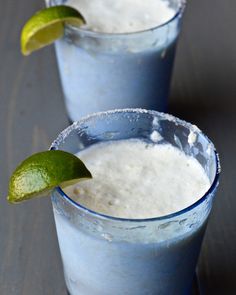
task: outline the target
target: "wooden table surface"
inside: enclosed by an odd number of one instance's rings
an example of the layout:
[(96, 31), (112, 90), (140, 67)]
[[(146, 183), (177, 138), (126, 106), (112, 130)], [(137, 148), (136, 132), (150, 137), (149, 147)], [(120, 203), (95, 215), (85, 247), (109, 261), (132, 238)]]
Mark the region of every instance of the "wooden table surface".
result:
[[(2, 195), (0, 202), (0, 295), (65, 295), (66, 293), (51, 207), (50, 199), (41, 199), (14, 206), (8, 205), (5, 199), (9, 175), (20, 161), (34, 152), (47, 149), (50, 143), (62, 129), (68, 125), (61, 88), (59, 82), (53, 46), (48, 47), (26, 58), (21, 56), (19, 45), (20, 30), (27, 18), (44, 5), (42, 0), (1, 1), (0, 38), (0, 160), (1, 167), (0, 178), (0, 187)], [(221, 181), (206, 235), (204, 241), (199, 263), (199, 274), (204, 294), (215, 295), (219, 294), (226, 295), (236, 294), (236, 158), (236, 37), (236, 0), (189, 0), (177, 53), (170, 99), (170, 112), (199, 126), (214, 142), (221, 156), (222, 170)]]

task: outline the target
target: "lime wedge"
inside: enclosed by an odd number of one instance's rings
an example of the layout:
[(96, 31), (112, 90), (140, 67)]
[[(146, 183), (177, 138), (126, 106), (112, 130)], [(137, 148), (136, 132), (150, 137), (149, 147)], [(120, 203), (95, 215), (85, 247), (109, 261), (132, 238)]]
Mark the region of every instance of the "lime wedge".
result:
[(48, 45), (52, 43), (57, 39), (64, 35), (64, 23), (70, 24), (74, 26), (79, 26), (84, 25), (85, 21), (82, 15), (78, 11), (73, 8), (68, 6), (61, 5), (59, 6), (55, 6), (43, 9), (39, 11), (28, 20), (24, 26), (21, 33), (21, 50), (23, 55), (28, 55), (32, 52)]
[(9, 191), (7, 199), (11, 203), (16, 203), (36, 197), (46, 195), (55, 187), (59, 185), (63, 187), (67, 186), (79, 181), (81, 179), (88, 179), (93, 177), (82, 161), (77, 157), (70, 153), (58, 150), (53, 150), (51, 151), (47, 151), (34, 154), (22, 162), (13, 173), (10, 179), (9, 186)]

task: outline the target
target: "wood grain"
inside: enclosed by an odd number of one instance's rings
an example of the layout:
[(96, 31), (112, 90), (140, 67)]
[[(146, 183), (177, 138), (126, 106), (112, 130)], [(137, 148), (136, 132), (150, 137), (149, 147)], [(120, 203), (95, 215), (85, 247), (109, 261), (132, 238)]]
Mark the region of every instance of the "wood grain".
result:
[[(5, 1), (1, 0), (0, 36), (0, 144), (0, 187), (2, 195), (0, 203), (0, 295), (65, 295), (66, 293), (50, 202), (50, 200), (44, 199), (15, 206), (9, 206), (5, 200), (8, 178), (17, 163), (33, 152), (48, 148), (49, 144), (68, 123), (56, 67), (53, 47), (46, 48), (27, 58), (21, 56), (19, 46), (20, 29), (29, 16), (44, 5), (41, 0)], [(199, 264), (199, 274), (204, 294), (215, 295), (219, 294), (226, 295), (236, 294), (236, 216), (236, 200), (235, 196), (236, 186), (236, 159), (235, 155), (236, 147), (236, 40), (235, 36), (236, 20), (236, 0), (192, 0), (188, 3), (177, 53), (170, 100), (170, 112), (197, 125), (206, 132), (215, 143), (221, 156), (222, 168), (221, 182), (204, 242)]]

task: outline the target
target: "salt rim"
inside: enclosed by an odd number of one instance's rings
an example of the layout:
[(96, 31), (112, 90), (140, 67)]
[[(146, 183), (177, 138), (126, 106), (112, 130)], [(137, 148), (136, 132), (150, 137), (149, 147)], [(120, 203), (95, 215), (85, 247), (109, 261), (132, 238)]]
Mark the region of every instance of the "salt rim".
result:
[(215, 156), (216, 166), (215, 176), (209, 188), (205, 194), (199, 199), (194, 203), (189, 206), (178, 211), (173, 213), (158, 217), (141, 219), (132, 219), (116, 217), (111, 216), (99, 213), (81, 205), (76, 202), (64, 193), (64, 191), (59, 187), (54, 188), (59, 194), (63, 198), (72, 206), (84, 211), (85, 212), (90, 215), (94, 215), (98, 217), (103, 220), (111, 220), (123, 222), (129, 222), (136, 223), (160, 221), (167, 220), (179, 216), (188, 212), (199, 205), (215, 192), (219, 184), (219, 178), (221, 170), (219, 155), (216, 150), (214, 144), (210, 140), (197, 126), (192, 124), (166, 113), (149, 110), (138, 108), (134, 109), (130, 108), (120, 109), (111, 110), (104, 112), (100, 112), (91, 114), (75, 122), (60, 133), (57, 138), (51, 145), (50, 150), (56, 150), (58, 145), (63, 142), (66, 136), (79, 125), (85, 123), (90, 119), (94, 117), (103, 117), (109, 115), (107, 114), (126, 113), (149, 114), (154, 116), (158, 115), (164, 119), (165, 119), (176, 124), (180, 124), (187, 127), (192, 131), (197, 131), (202, 134), (209, 143), (208, 148), (211, 146)]
[(156, 114), (157, 115), (161, 117), (158, 121), (163, 120), (167, 120), (176, 124), (177, 125), (183, 125), (187, 127), (190, 131), (190, 133), (202, 133), (212, 147), (212, 149), (217, 155), (216, 149), (214, 145), (207, 135), (204, 134), (200, 128), (193, 124), (184, 120), (167, 113), (150, 110), (139, 108), (127, 108), (123, 109), (117, 109), (99, 112), (93, 113), (86, 116), (77, 121), (73, 122), (70, 126), (66, 128), (58, 134), (57, 138), (53, 141), (49, 149), (58, 149), (55, 147), (64, 141), (64, 140), (72, 130), (76, 129), (80, 125), (84, 124), (89, 120), (100, 117), (105, 117), (110, 114), (124, 113), (135, 113), (140, 114), (144, 113), (149, 114), (154, 116), (154, 118), (157, 118)]
[(56, 149), (55, 146), (64, 141), (64, 140), (72, 130), (76, 129), (80, 125), (84, 124), (89, 120), (100, 117), (105, 117), (110, 114), (124, 113), (135, 113), (140, 114), (144, 113), (149, 114), (154, 116), (154, 118), (158, 118), (155, 116), (158, 115), (162, 118), (161, 119), (167, 120), (176, 124), (177, 125), (183, 125), (187, 127), (190, 131), (190, 133), (202, 133), (212, 147), (212, 150), (216, 153), (216, 149), (214, 145), (210, 139), (209, 140), (208, 136), (203, 133), (202, 130), (195, 125), (191, 123), (167, 113), (150, 110), (139, 108), (126, 108), (124, 109), (117, 109), (99, 112), (93, 113), (86, 116), (77, 121), (73, 122), (70, 126), (66, 128), (58, 134), (57, 138), (53, 141), (49, 149)]

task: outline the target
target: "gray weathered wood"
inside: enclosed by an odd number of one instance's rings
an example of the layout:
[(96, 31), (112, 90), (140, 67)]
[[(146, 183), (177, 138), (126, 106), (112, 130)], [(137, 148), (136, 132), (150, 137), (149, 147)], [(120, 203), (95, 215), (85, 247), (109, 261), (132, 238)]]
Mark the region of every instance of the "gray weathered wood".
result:
[[(51, 209), (50, 200), (42, 199), (16, 206), (9, 206), (5, 200), (7, 189), (7, 180), (17, 163), (33, 152), (46, 149), (57, 134), (61, 130), (68, 124), (56, 67), (53, 47), (44, 49), (27, 58), (21, 57), (19, 45), (20, 28), (31, 14), (44, 5), (42, 0), (1, 1), (0, 38), (0, 160), (1, 167), (0, 186), (2, 196), (0, 203), (0, 295), (62, 295), (66, 293)], [(236, 294), (236, 220), (235, 175), (236, 159), (235, 155), (236, 147), (236, 40), (235, 36), (236, 20), (236, 0), (231, 0), (189, 0), (177, 54), (170, 101), (170, 112), (196, 124), (211, 137), (221, 155), (222, 169), (221, 183), (204, 242), (199, 265), (199, 274), (202, 287), (206, 294), (214, 294), (230, 295)]]

